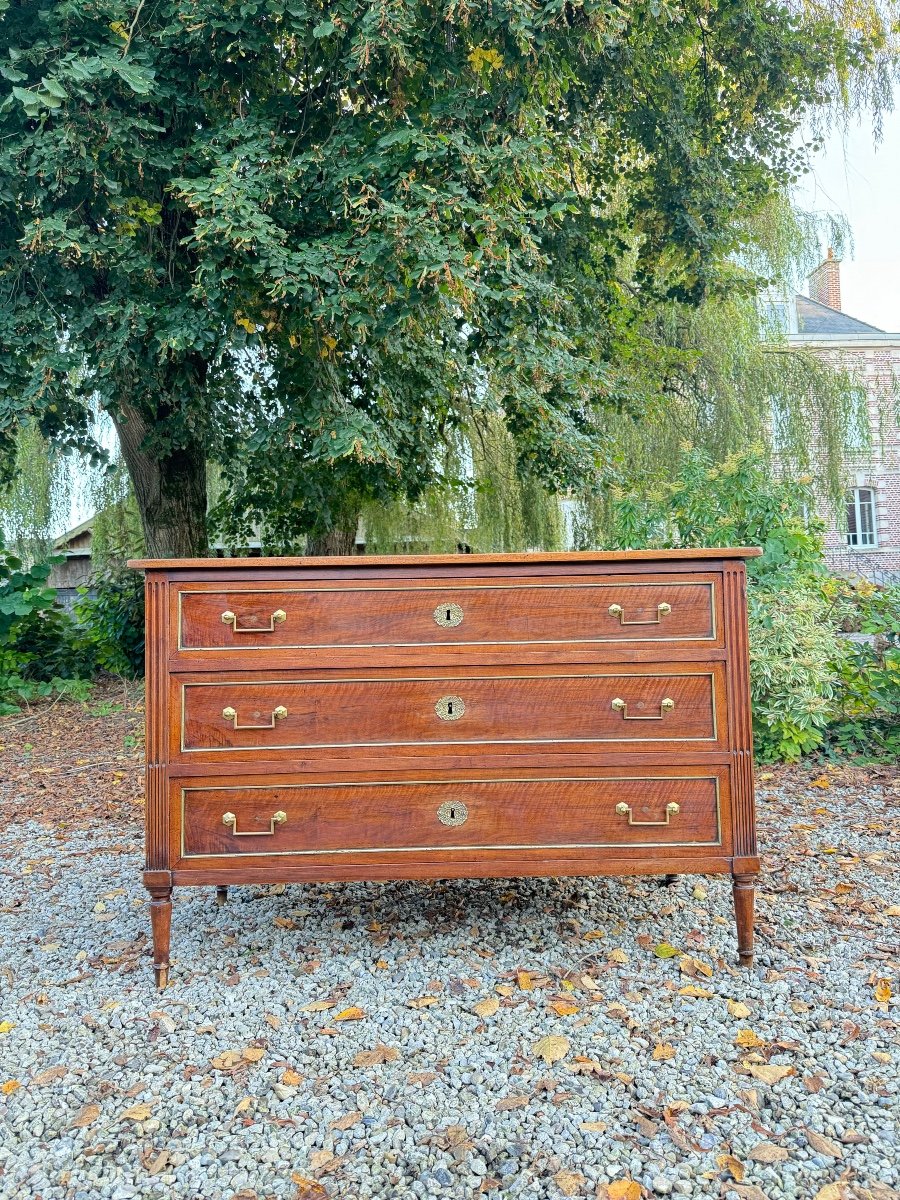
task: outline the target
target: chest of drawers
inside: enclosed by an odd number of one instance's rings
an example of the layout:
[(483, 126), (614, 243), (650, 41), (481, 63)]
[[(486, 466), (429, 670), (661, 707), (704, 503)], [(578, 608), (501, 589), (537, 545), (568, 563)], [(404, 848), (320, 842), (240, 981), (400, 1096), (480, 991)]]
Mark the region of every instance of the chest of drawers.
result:
[(146, 885), (150, 894), (157, 985), (167, 983), (173, 886), (213, 884), (221, 901), (229, 884), (476, 876), (731, 873), (741, 962), (751, 963), (754, 881), (758, 868), (754, 820), (744, 562), (753, 549), (613, 553), (142, 561), (130, 564), (146, 572), (147, 688)]

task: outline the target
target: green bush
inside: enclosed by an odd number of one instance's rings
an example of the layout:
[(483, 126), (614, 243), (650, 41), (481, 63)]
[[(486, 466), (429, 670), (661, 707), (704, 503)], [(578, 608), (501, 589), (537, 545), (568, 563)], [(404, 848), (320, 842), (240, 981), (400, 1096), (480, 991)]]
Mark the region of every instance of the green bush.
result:
[[(53, 560), (36, 564), (25, 570), (20, 559), (8, 552), (0, 538), (0, 714), (14, 713), (22, 703), (63, 691), (73, 693), (83, 692), (84, 684), (53, 674), (53, 665), (48, 659), (46, 667), (41, 658), (42, 647), (35, 636), (33, 645), (30, 640), (37, 631), (54, 628), (54, 640), (64, 626), (64, 620), (57, 621), (54, 590), (46, 586)], [(47, 678), (40, 678), (34, 673), (38, 667)]]
[(144, 620), (144, 589), (142, 575), (121, 566), (109, 566), (93, 577), (91, 596), (84, 588), (74, 610), (76, 625), (74, 646), (83, 661), (91, 664), (91, 675), (103, 671), (113, 674), (135, 677), (143, 674), (145, 633)]
[(748, 561), (751, 678), (756, 754), (762, 761), (794, 760), (822, 745), (844, 680), (849, 650), (837, 630), (833, 590), (825, 567), (822, 524), (806, 515), (815, 510), (810, 478), (774, 480), (770, 463), (755, 447), (717, 464), (703, 451), (687, 449), (673, 479), (648, 495), (623, 494), (614, 498), (611, 508), (612, 541), (615, 546), (688, 547), (741, 545), (762, 547), (762, 556)]

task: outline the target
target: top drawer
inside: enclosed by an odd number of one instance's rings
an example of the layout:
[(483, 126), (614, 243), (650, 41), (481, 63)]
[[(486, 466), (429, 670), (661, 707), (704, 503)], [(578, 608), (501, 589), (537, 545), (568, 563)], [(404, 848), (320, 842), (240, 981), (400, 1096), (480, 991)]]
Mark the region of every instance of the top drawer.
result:
[(226, 588), (209, 583), (184, 584), (177, 592), (175, 647), (186, 654), (222, 654), (227, 665), (238, 665), (242, 654), (257, 664), (261, 654), (282, 660), (313, 656), (318, 651), (383, 651), (389, 648), (412, 651), (468, 648), (467, 658), (477, 647), (531, 647), (535, 653), (566, 645), (601, 648), (605, 644), (644, 645), (660, 642), (721, 646), (715, 573), (699, 575), (677, 575), (479, 579), (414, 582), (407, 580), (278, 583), (265, 580), (229, 584)]

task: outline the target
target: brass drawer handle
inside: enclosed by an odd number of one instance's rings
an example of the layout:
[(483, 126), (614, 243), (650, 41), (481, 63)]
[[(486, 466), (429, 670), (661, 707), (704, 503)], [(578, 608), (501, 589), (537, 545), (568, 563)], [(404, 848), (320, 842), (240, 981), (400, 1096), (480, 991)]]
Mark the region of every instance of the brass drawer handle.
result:
[(680, 811), (680, 807), (678, 803), (673, 801), (668, 803), (666, 807), (666, 815), (665, 820), (659, 821), (635, 821), (630, 806), (623, 802), (618, 803), (615, 810), (617, 814), (622, 816), (628, 815), (628, 824), (631, 826), (669, 826), (671, 815), (677, 815)]
[(608, 611), (610, 615), (619, 618), (620, 625), (644, 625), (660, 623), (662, 617), (672, 612), (672, 606), (666, 602), (662, 602), (657, 605), (657, 616), (648, 620), (626, 620), (624, 616), (624, 611), (622, 606), (618, 604), (614, 604), (610, 605)]
[(237, 711), (232, 707), (227, 707), (222, 710), (222, 716), (224, 720), (232, 722), (234, 730), (245, 730), (274, 729), (277, 720), (285, 718), (288, 714), (286, 707), (279, 705), (272, 712), (269, 723), (265, 724), (238, 724), (237, 715)]
[(433, 619), (438, 626), (447, 628), (452, 627), (456, 627), (462, 623), (464, 614), (462, 609), (457, 603), (442, 603), (435, 608), (433, 614)]
[(270, 819), (270, 826), (268, 830), (252, 831), (238, 831), (236, 827), (237, 819), (236, 815), (231, 812), (224, 813), (222, 819), (224, 825), (232, 827), (232, 836), (266, 836), (273, 835), (276, 830), (276, 826), (286, 822), (287, 816), (284, 811), (280, 810), (274, 813)]
[(464, 824), (468, 818), (468, 810), (466, 805), (459, 801), (449, 801), (441, 804), (437, 810), (438, 819), (443, 825), (454, 827)]
[(627, 714), (628, 703), (622, 699), (618, 697), (612, 700), (611, 705), (612, 709), (622, 713), (623, 719), (628, 720), (658, 720), (662, 719), (666, 713), (674, 710), (675, 706), (675, 701), (667, 697), (660, 702), (660, 714), (641, 715), (637, 716)]
[(285, 622), (287, 614), (284, 610), (279, 609), (271, 614), (268, 626), (239, 626), (236, 614), (229, 610), (222, 613), (221, 618), (222, 622), (231, 625), (234, 633), (263, 633), (274, 632), (276, 623)]
[(441, 720), (448, 721), (455, 721), (461, 718), (464, 714), (466, 710), (465, 704), (461, 697), (453, 695), (449, 695), (440, 698), (434, 705), (435, 711), (437, 715)]

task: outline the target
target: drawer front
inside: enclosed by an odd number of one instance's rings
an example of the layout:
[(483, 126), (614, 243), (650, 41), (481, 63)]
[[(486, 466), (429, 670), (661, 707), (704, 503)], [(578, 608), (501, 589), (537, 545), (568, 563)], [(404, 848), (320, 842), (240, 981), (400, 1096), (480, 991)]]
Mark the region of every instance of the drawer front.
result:
[(424, 752), (449, 746), (540, 745), (563, 743), (717, 743), (725, 737), (717, 712), (724, 694), (721, 665), (713, 663), (706, 669), (651, 673), (632, 671), (626, 673), (417, 675), (375, 679), (357, 678), (260, 681), (181, 682), (181, 744), (172, 751), (193, 756), (228, 755), (231, 760), (271, 759), (339, 747), (419, 747)]
[(719, 782), (716, 776), (656, 776), (648, 774), (598, 778), (490, 779), (311, 785), (294, 783), (254, 786), (180, 786), (180, 858), (340, 855), (456, 851), (537, 850), (582, 851), (605, 847), (698, 847), (723, 845)]
[(512, 645), (524, 646), (681, 641), (718, 645), (716, 576), (679, 576), (583, 578), (524, 579), (412, 584), (400, 580), (368, 585), (351, 580), (341, 585), (234, 585), (226, 590), (205, 590), (203, 584), (187, 585), (176, 594), (177, 646), (179, 652), (218, 652), (233, 660), (242, 653), (258, 660), (259, 653), (316, 650)]

